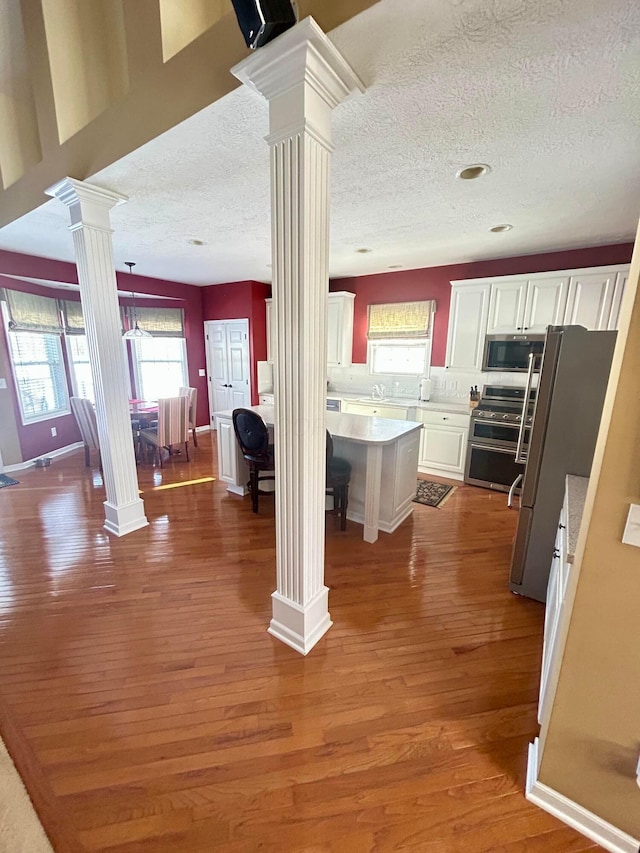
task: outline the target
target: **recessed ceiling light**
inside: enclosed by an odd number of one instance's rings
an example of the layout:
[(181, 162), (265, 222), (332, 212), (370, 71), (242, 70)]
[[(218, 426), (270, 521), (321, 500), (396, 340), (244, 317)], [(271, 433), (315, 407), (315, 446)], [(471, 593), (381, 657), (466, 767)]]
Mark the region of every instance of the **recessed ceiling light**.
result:
[(388, 265), (388, 269), (398, 269), (403, 267), (401, 266), (403, 265), (399, 264)]
[(491, 167), (486, 164), (473, 164), (460, 169), (456, 174), (456, 178), (463, 180), (473, 180), (489, 174), (491, 171)]
[(512, 230), (513, 226), (512, 224), (500, 224), (490, 228), (490, 231), (494, 233), (500, 233)]
[(372, 251), (372, 249), (368, 248), (360, 248), (356, 249), (356, 252), (362, 254), (371, 253)]
[(201, 246), (205, 245), (204, 241), (203, 241), (199, 239), (188, 239), (188, 244), (196, 246)]

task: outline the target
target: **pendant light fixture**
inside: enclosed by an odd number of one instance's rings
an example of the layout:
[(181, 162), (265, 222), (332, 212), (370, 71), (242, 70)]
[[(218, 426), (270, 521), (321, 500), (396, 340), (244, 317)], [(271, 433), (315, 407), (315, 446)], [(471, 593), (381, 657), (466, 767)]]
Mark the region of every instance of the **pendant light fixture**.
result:
[[(138, 324), (135, 302), (135, 295), (133, 291), (131, 293), (132, 297), (132, 301), (133, 327), (124, 332), (123, 337), (125, 339), (132, 339), (152, 337), (150, 333), (140, 328)], [(129, 269), (129, 273), (132, 274), (132, 269), (135, 265), (135, 262), (124, 262)]]

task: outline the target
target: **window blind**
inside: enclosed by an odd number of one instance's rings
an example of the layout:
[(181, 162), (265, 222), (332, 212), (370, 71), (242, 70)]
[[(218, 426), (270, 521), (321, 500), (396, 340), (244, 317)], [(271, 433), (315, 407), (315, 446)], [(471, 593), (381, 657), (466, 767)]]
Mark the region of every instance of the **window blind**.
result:
[(62, 328), (58, 306), (56, 299), (25, 292), (6, 289), (6, 294), (9, 313), (9, 326), (11, 330), (62, 334)]
[(432, 315), (435, 311), (435, 302), (431, 300), (399, 303), (374, 304), (368, 305), (368, 323), (367, 336), (369, 340), (414, 338), (425, 338), (430, 336)]
[(11, 354), (24, 422), (33, 421), (60, 412), (64, 412), (68, 410), (66, 381), (59, 334), (35, 333), (14, 330), (8, 336)]
[[(155, 337), (185, 337), (184, 324), (184, 311), (180, 308), (144, 307), (136, 307), (135, 314), (138, 323), (141, 329), (148, 332)], [(130, 306), (127, 310), (130, 329), (134, 324), (134, 310)]]
[(64, 328), (65, 335), (85, 335), (85, 330), (84, 321), (81, 302), (68, 300), (60, 300), (63, 318)]

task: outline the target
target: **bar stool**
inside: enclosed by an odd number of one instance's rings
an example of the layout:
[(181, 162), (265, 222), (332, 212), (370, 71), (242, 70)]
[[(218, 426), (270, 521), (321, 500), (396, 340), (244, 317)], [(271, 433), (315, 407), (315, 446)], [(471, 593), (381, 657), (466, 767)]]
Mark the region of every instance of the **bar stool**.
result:
[(351, 471), (351, 465), (345, 458), (333, 456), (333, 438), (327, 429), (326, 434), (326, 494), (333, 497), (333, 507), (332, 514), (340, 514), (340, 528), (343, 532), (346, 528), (346, 517), (348, 502), (348, 493)]
[(244, 458), (249, 468), (250, 476), (248, 486), (252, 500), (252, 509), (253, 513), (258, 513), (258, 495), (274, 494), (259, 489), (259, 483), (268, 480), (275, 480), (275, 475), (260, 475), (260, 471), (273, 471), (275, 466), (273, 445), (269, 444), (269, 434), (267, 426), (259, 415), (251, 410), (242, 408), (234, 409), (232, 416), (235, 435)]

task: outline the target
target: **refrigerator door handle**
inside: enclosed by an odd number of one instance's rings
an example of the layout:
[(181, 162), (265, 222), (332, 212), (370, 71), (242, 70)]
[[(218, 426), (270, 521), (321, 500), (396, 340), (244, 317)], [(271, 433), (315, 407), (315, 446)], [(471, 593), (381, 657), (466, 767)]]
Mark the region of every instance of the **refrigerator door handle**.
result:
[(512, 508), (513, 499), (515, 490), (523, 477), (521, 472), (516, 478), (512, 484), (509, 490), (507, 502), (507, 507)]
[(527, 414), (529, 405), (529, 401), (532, 387), (535, 362), (535, 353), (529, 352), (529, 364), (527, 376), (527, 381), (525, 391), (516, 451), (516, 456), (515, 461), (522, 464), (526, 463), (526, 454), (523, 453), (524, 440), (526, 428)]

